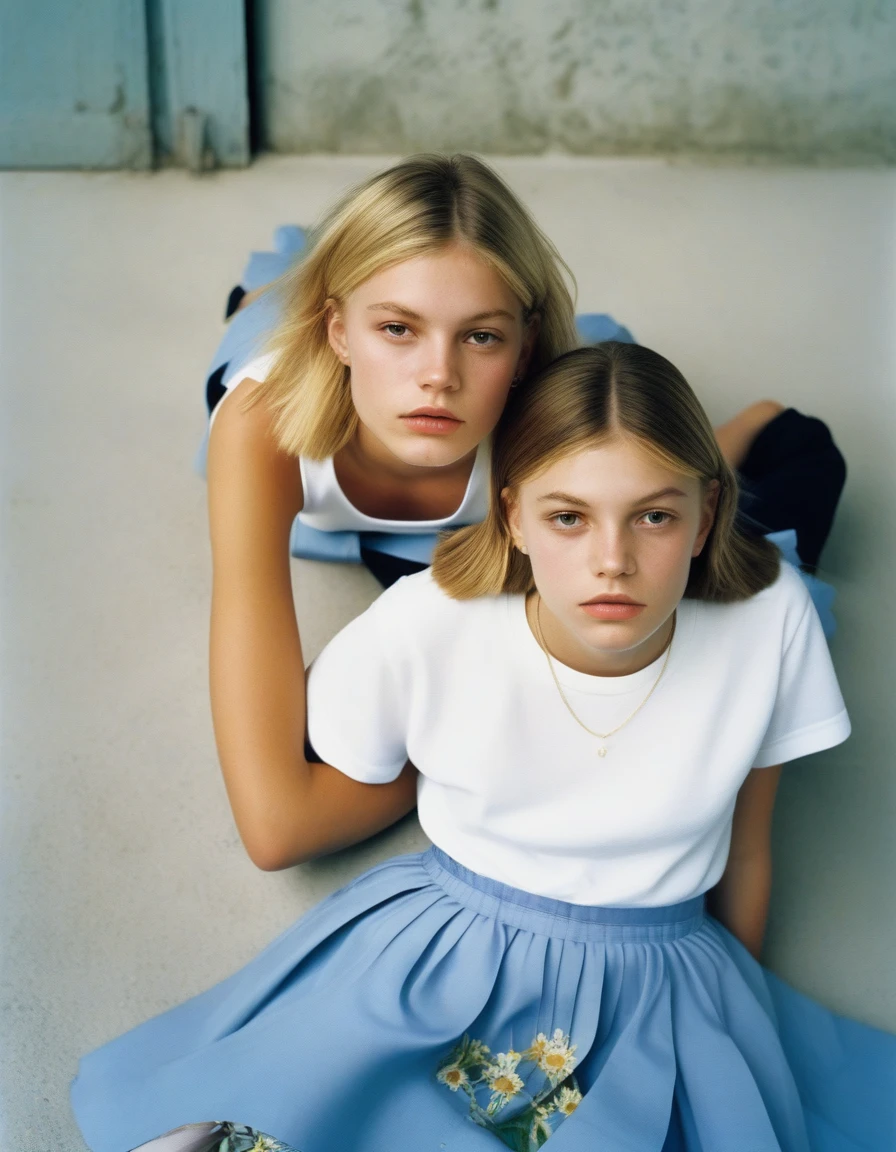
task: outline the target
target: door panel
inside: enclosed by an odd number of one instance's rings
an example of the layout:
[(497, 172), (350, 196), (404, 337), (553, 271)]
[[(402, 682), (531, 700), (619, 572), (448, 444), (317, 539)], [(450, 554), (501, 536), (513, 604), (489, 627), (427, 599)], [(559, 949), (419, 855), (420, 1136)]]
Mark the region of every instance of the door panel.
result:
[(147, 168), (152, 162), (147, 65), (146, 26), (143, 0), (82, 0), (77, 5), (61, 0), (31, 0), (0, 5), (0, 166), (29, 167)]
[(19, 0), (0, 1), (0, 168), (149, 168), (154, 162), (183, 163), (198, 169), (208, 165), (241, 166), (249, 162), (249, 118), (244, 0)]

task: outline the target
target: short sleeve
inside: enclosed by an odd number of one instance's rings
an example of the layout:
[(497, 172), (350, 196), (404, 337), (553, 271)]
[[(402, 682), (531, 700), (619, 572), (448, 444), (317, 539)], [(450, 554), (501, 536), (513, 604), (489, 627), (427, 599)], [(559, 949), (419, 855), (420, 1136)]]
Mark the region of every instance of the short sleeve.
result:
[(844, 741), (850, 734), (850, 723), (833, 667), (829, 651), (815, 607), (803, 589), (791, 610), (791, 618), (796, 617), (797, 623), (785, 640), (782, 656), (776, 697), (771, 718), (753, 765), (758, 768), (768, 767), (832, 747)]
[(309, 740), (316, 754), (324, 761), (356, 780), (367, 783), (386, 783), (398, 777), (407, 759), (406, 745), (408, 693), (400, 688), (401, 654), (397, 636), (391, 635), (386, 618), (391, 597), (387, 592), (364, 613), (340, 631), (315, 660), (308, 674), (307, 693), (307, 723)]

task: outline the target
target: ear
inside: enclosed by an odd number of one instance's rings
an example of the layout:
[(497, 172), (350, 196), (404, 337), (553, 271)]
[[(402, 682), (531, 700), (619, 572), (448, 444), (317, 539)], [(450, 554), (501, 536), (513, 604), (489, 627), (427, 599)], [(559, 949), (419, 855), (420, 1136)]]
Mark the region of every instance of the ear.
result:
[(692, 552), (692, 558), (698, 556), (702, 551), (714, 523), (720, 494), (720, 485), (718, 480), (713, 480), (707, 484), (703, 498), (699, 531)]
[(533, 313), (529, 318), (525, 326), (522, 345), (515, 372), (515, 378), (520, 379), (525, 377), (537, 340), (541, 325), (541, 316), (537, 313)]
[(506, 487), (501, 492), (501, 499), (505, 521), (508, 527), (514, 546), (521, 549), (524, 544), (520, 520), (520, 511), (519, 504), (513, 491)]
[(347, 366), (351, 364), (343, 314), (339, 308), (336, 301), (328, 298), (326, 320), (328, 341), (332, 349), (340, 361)]

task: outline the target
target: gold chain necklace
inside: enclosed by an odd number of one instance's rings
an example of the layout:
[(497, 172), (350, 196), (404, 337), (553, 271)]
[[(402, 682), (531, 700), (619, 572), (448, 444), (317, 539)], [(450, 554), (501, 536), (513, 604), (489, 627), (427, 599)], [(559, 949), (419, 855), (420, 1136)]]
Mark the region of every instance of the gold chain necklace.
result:
[[(567, 709), (579, 725), (590, 734), (603, 742), (618, 732), (634, 718), (647, 702), (660, 683), (669, 661), (676, 626), (677, 616), (673, 618), (673, 626), (665, 648), (665, 658), (659, 673), (646, 696), (632, 713), (620, 724), (608, 732), (604, 733), (595, 732), (582, 722), (575, 712), (563, 691), (556, 673), (551, 655), (543, 638), (540, 620), (540, 608), (541, 598), (539, 593), (536, 603), (535, 622), (536, 639), (547, 660), (551, 674), (560, 696)], [(602, 758), (607, 755), (608, 749), (602, 742), (597, 751), (598, 756)]]

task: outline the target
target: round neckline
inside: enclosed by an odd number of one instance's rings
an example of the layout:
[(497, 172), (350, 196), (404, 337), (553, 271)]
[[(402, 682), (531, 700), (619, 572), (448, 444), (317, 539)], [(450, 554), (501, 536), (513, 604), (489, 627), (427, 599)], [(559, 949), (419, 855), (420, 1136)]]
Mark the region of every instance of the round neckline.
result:
[[(614, 696), (645, 689), (654, 682), (666, 657), (665, 650), (654, 661), (635, 672), (619, 676), (604, 676), (588, 674), (572, 668), (551, 656), (550, 659), (558, 680), (564, 688), (591, 695)], [(529, 623), (526, 611), (526, 595), (518, 595), (508, 599), (518, 601), (514, 615), (523, 651), (530, 665), (535, 661), (543, 674), (551, 680), (547, 654), (538, 643)], [(665, 676), (668, 680), (679, 662), (693, 623), (693, 602), (682, 600), (678, 606), (676, 628)]]
[[(447, 516), (438, 519), (422, 520), (391, 520), (374, 517), (360, 510), (349, 500), (339, 482), (335, 469), (334, 457), (330, 456), (325, 461), (313, 462), (327, 467), (328, 477), (339, 499), (347, 510), (367, 524), (380, 528), (384, 527), (399, 531), (408, 531), (410, 525), (416, 530), (422, 528), (436, 530), (443, 527), (451, 526), (458, 516), (462, 515), (470, 502), (480, 475), (490, 466), (489, 449), (489, 439), (479, 443), (464, 494), (457, 508)], [(305, 466), (304, 458), (300, 458), (301, 467)]]

